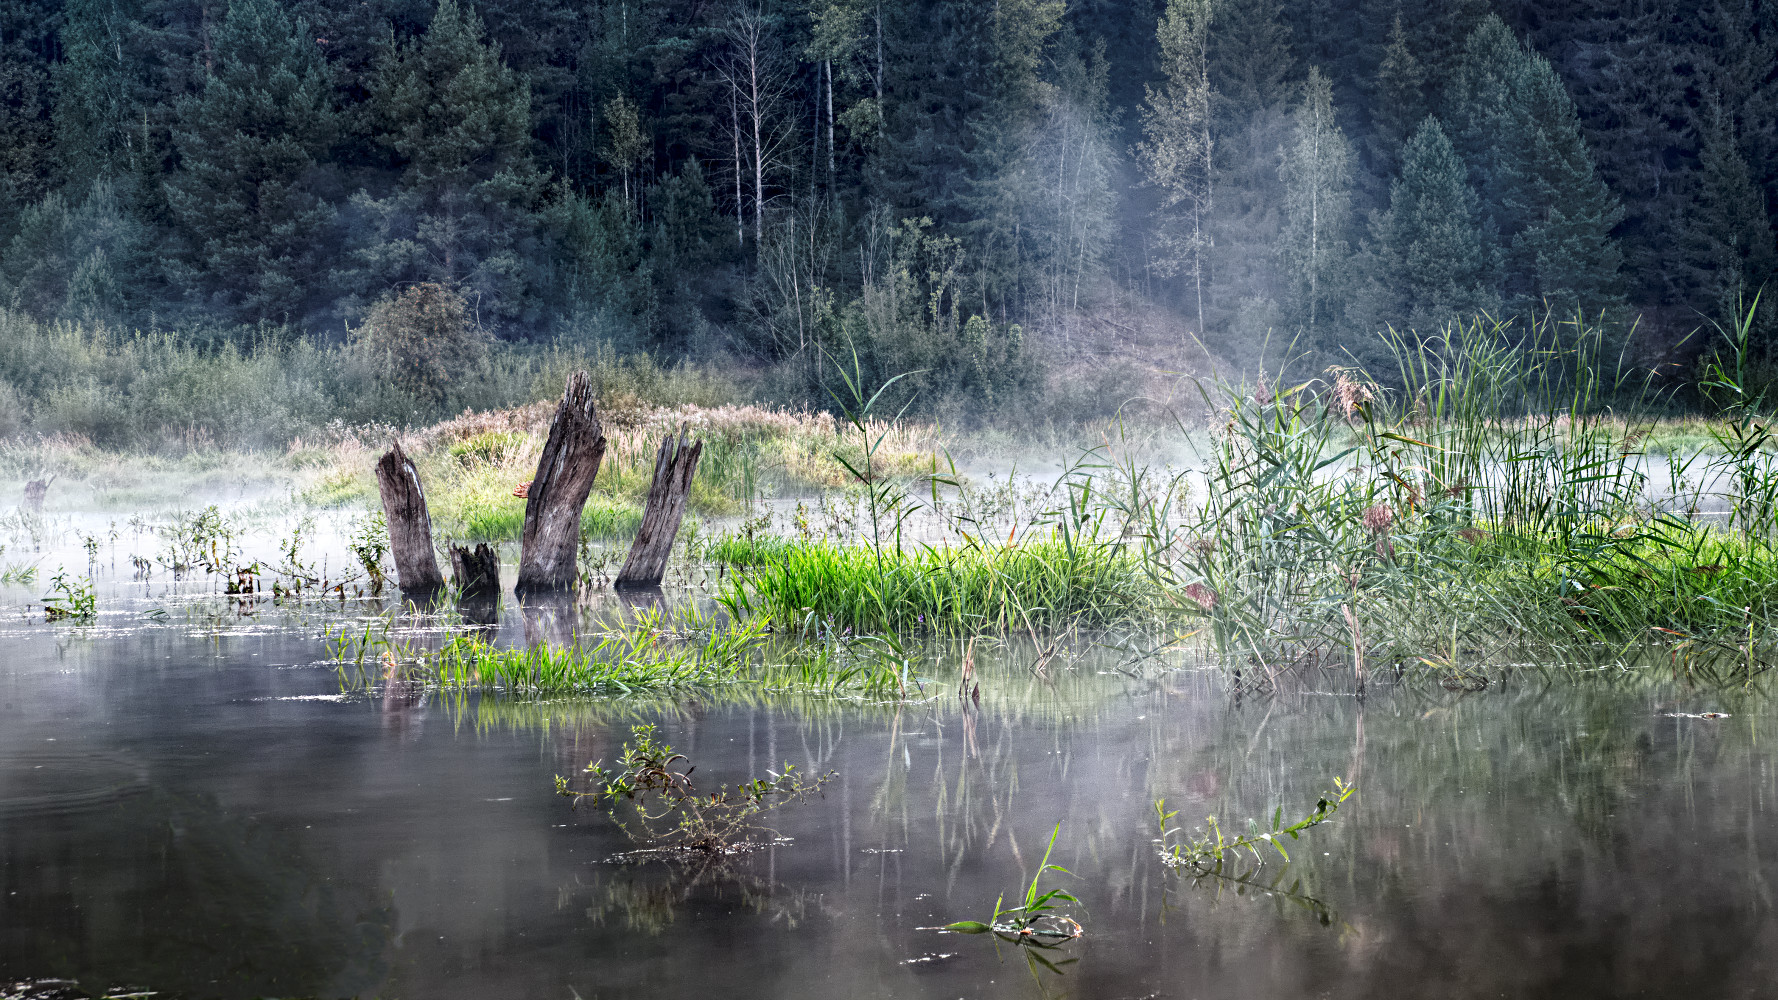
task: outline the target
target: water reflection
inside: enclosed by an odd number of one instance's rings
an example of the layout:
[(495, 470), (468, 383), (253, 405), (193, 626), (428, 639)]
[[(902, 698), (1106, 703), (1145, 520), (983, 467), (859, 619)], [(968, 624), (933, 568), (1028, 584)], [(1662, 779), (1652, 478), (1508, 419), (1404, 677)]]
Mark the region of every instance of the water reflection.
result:
[[(1699, 690), (1651, 674), (1576, 685), (1514, 672), (1475, 692), (1375, 684), (1362, 703), (1310, 674), (1276, 691), (1236, 693), (1218, 673), (1126, 667), (1127, 650), (1083, 645), (1033, 671), (1040, 649), (976, 647), (970, 697), (958, 696), (965, 647), (929, 649), (923, 700), (896, 704), (736, 686), (690, 698), (533, 702), (428, 696), (396, 686), (342, 701), (310, 631), (259, 622), (195, 629), (155, 628), (71, 642), (59, 631), (21, 632), (0, 672), (0, 978), (73, 977), (88, 989), (125, 982), (184, 996), (686, 996), (719, 989), (738, 997), (929, 996), (1614, 996), (1766, 990), (1778, 936), (1772, 901), (1778, 769), (1761, 733), (1775, 718), (1765, 685)], [(732, 783), (788, 761), (807, 773), (839, 772), (823, 796), (771, 814), (777, 841), (715, 863), (621, 863), (631, 843), (602, 814), (556, 798), (551, 779), (617, 754), (631, 726), (644, 721), (693, 759), (701, 787)], [(1184, 827), (1304, 813), (1337, 774), (1360, 787), (1335, 820), (1290, 845), (1292, 860), (1196, 880), (1159, 863), (1153, 803), (1164, 796)], [(987, 915), (1000, 895), (1029, 884), (1057, 822), (1056, 862), (1076, 875), (1044, 880), (1079, 897), (1086, 936), (1066, 949), (1077, 962), (1035, 981), (1016, 953), (917, 929)], [(574, 607), (530, 604), (520, 611), (526, 639), (573, 629)]]

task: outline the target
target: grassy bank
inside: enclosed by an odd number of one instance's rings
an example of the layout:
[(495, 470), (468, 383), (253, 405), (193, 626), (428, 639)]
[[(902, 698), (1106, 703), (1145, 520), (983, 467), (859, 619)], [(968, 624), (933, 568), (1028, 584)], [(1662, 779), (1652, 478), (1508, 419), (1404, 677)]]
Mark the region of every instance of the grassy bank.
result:
[[(768, 494), (817, 492), (844, 484), (846, 473), (842, 462), (853, 450), (836, 433), (835, 420), (825, 413), (797, 413), (750, 406), (654, 406), (636, 403), (599, 410), (609, 443), (583, 517), (583, 533), (590, 537), (630, 537), (638, 525), (661, 439), (685, 426), (705, 444), (689, 502), (691, 512), (708, 516), (730, 515)], [(466, 414), (401, 436), (425, 481), (435, 532), (441, 539), (516, 541), (521, 533), (525, 503), (512, 495), (515, 487), (533, 478), (556, 406), (551, 401), (517, 408)], [(312, 503), (357, 505), (375, 503), (374, 461), (388, 441), (367, 435), (338, 440), (314, 453), (324, 472), (303, 494)], [(930, 468), (937, 430), (928, 424), (873, 425), (886, 442), (878, 457), (897, 475), (913, 475)]]
[(1154, 466), (1114, 443), (1088, 453), (1011, 527), (1012, 544), (984, 541), (1009, 535), (1004, 520), (992, 531), (962, 503), (884, 491), (881, 519), (900, 525), (926, 518), (959, 544), (914, 547), (897, 533), (879, 546), (738, 535), (713, 543), (710, 555), (738, 567), (724, 597), (739, 613), (812, 617), (833, 628), (861, 630), (1016, 631), (1128, 624), (1197, 631), (1208, 651), (1232, 666), (1257, 665), (1269, 674), (1295, 665), (1337, 665), (1362, 679), (1383, 667), (1463, 674), (1517, 658), (1595, 664), (1647, 662), (1651, 651), (1685, 670), (1756, 669), (1778, 658), (1778, 458), (1760, 400), (1741, 393), (1733, 372), (1719, 365), (1710, 376), (1725, 412), (1696, 428), (1711, 444), (1653, 467), (1647, 458), (1659, 424), (1608, 407), (1625, 389), (1600, 377), (1610, 367), (1586, 352), (1506, 349), (1479, 323), (1433, 340), (1395, 342), (1398, 367), (1387, 380), (1349, 369), (1301, 384), (1205, 385), (1202, 400), (1218, 418), (1189, 471)]

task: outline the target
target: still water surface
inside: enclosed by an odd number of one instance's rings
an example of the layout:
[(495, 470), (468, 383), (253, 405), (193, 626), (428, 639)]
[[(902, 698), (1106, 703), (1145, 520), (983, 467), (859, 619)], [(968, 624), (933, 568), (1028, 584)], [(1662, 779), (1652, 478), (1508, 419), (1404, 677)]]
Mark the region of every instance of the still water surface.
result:
[[(1235, 696), (1219, 674), (1183, 669), (1130, 677), (1089, 656), (1042, 682), (1019, 659), (985, 666), (979, 709), (936, 681), (932, 700), (897, 707), (738, 691), (692, 699), (535, 703), (340, 695), (314, 621), (205, 619), (191, 605), (152, 625), (127, 604), (87, 629), (13, 619), (0, 641), (0, 983), (59, 977), (92, 994), (125, 986), (180, 997), (582, 998), (609, 997), (1755, 997), (1778, 993), (1778, 772), (1770, 739), (1778, 719), (1762, 687), (1701, 691), (1659, 681), (1554, 683), (1523, 673), (1480, 692), (1374, 688), (1364, 701), (1313, 675), (1274, 694)], [(838, 772), (822, 796), (771, 814), (778, 841), (716, 868), (611, 862), (631, 845), (604, 814), (555, 796), (551, 779), (614, 756), (634, 723), (651, 722), (695, 763), (704, 788), (790, 761), (808, 772)], [(1157, 858), (1153, 801), (1164, 797), (1183, 825), (1305, 813), (1336, 775), (1359, 784), (1358, 796), (1259, 875), (1296, 897), (1171, 873)], [(1058, 822), (1054, 884), (1076, 894), (1086, 937), (1048, 955), (1064, 972), (1034, 971), (1015, 948), (919, 928), (990, 915), (997, 896), (1022, 891)], [(930, 674), (955, 678), (954, 649)], [(1716, 721), (1673, 714), (1729, 711)]]

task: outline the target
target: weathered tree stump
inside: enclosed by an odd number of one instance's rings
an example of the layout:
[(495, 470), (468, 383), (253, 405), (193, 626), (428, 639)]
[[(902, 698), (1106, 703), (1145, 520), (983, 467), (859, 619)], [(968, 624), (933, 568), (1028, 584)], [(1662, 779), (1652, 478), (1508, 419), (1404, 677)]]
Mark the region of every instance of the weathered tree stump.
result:
[(666, 564), (680, 526), (689, 492), (701, 454), (702, 442), (688, 443), (686, 427), (683, 423), (677, 439), (671, 434), (664, 438), (660, 447), (640, 529), (624, 565), (614, 582), (618, 589), (659, 586), (664, 574)]
[(21, 501), (20, 508), (24, 514), (33, 516), (40, 515), (42, 511), (48, 487), (56, 477), (52, 475), (46, 479), (40, 480), (32, 480), (26, 483)]
[(581, 513), (601, 464), (607, 441), (595, 412), (590, 379), (584, 370), (569, 377), (535, 475), (528, 487), (516, 592), (520, 594), (567, 590), (576, 582)]
[(462, 597), (466, 599), (496, 597), (500, 591), (498, 554), (486, 543), (478, 543), (473, 551), (463, 546), (451, 546), (451, 555), (454, 580)]
[(396, 566), (398, 587), (407, 592), (435, 591), (443, 586), (444, 580), (437, 563), (425, 499), (416, 466), (396, 442), (380, 459), (376, 467), (380, 493), (389, 533), (391, 554)]

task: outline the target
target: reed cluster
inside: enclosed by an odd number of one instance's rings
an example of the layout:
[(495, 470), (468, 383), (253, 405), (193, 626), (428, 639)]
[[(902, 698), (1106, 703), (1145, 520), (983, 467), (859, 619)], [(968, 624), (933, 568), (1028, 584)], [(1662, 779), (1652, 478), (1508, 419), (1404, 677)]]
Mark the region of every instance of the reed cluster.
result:
[[(1656, 381), (1605, 352), (1605, 337), (1585, 324), (1542, 324), (1523, 331), (1482, 319), (1429, 338), (1391, 337), (1394, 372), (1335, 369), (1304, 383), (1204, 384), (1201, 397), (1214, 416), (1194, 469), (1158, 468), (1111, 444), (1090, 452), (1059, 478), (1038, 511), (1011, 526), (964, 523), (935, 487), (958, 477), (932, 476), (934, 502), (923, 505), (866, 468), (871, 531), (849, 543), (734, 535), (710, 545), (711, 555), (738, 568), (722, 598), (737, 615), (805, 616), (858, 631), (1043, 631), (1122, 624), (1195, 628), (1209, 652), (1233, 666), (1343, 665), (1361, 680), (1379, 666), (1459, 675), (1526, 654), (1565, 663), (1646, 663), (1652, 650), (1684, 669), (1759, 668), (1778, 654), (1778, 631), (1770, 625), (1778, 592), (1778, 438), (1741, 375), (1751, 320), (1730, 331), (1700, 387), (1719, 410), (1703, 427), (1711, 447), (1651, 453), (1663, 402)], [(949, 543), (909, 543), (906, 527), (923, 517), (941, 522)], [(1613, 404), (1642, 399), (1645, 412)]]

